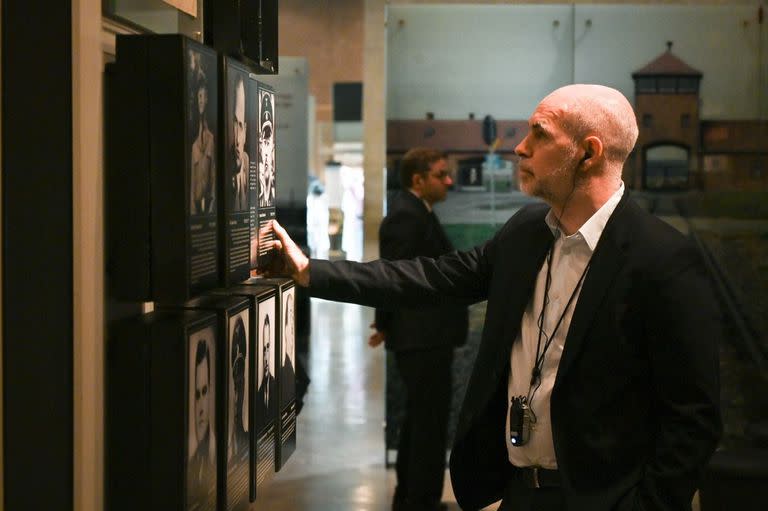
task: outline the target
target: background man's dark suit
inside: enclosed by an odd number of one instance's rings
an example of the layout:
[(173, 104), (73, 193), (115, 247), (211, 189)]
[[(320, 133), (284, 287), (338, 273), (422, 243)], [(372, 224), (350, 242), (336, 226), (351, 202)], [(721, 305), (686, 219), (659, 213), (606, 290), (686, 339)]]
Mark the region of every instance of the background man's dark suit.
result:
[[(720, 436), (718, 346), (722, 336), (720, 313), (700, 259), (692, 244), (669, 226), (639, 209), (626, 192), (607, 224), (595, 251), (572, 318), (551, 399), (551, 413), (555, 453), (563, 481), (567, 509), (588, 511), (613, 510), (688, 510), (701, 468), (712, 453)], [(487, 243), (468, 252), (448, 255), (436, 261), (425, 259), (392, 263), (381, 261), (359, 265), (312, 260), (310, 266), (311, 294), (322, 298), (352, 301), (374, 306), (393, 301), (409, 305), (428, 299), (434, 302), (488, 300), (483, 338), (464, 400), (451, 457), (451, 475), (455, 496), (464, 510), (475, 510), (500, 499), (513, 468), (508, 462), (504, 433), (511, 345), (520, 328), (522, 314), (531, 297), (536, 278), (553, 238), (543, 219), (549, 207), (536, 204), (522, 209)]]
[[(442, 492), (447, 446), (447, 428), (451, 399), (451, 372), (454, 347), (465, 343), (467, 331), (467, 309), (463, 306), (450, 306), (438, 307), (423, 305), (416, 308), (377, 308), (376, 313), (376, 329), (385, 333), (385, 347), (394, 352), (398, 370), (407, 391), (407, 402), (404, 419), (400, 431), (396, 468), (398, 480), (395, 496), (396, 502), (406, 498), (418, 498), (415, 503), (421, 509), (439, 503)], [(379, 232), (381, 257), (389, 260), (408, 259), (420, 256), (435, 258), (452, 251), (453, 247), (434, 213), (429, 211), (422, 200), (409, 191), (404, 190), (397, 193), (390, 202), (388, 215), (382, 223)]]

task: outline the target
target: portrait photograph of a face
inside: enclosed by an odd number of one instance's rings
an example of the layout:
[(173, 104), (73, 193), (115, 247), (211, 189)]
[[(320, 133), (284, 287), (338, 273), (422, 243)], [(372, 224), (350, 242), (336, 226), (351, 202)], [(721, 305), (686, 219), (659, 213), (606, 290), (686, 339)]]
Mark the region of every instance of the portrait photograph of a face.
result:
[(295, 288), (291, 287), (282, 294), (283, 303), (281, 324), (282, 322), (281, 349), (282, 359), (280, 376), (281, 386), (281, 400), (285, 405), (290, 400), (294, 399), (295, 395)]
[(248, 452), (249, 444), (249, 408), (248, 404), (249, 374), (249, 354), (248, 350), (249, 328), (249, 311), (246, 309), (229, 318), (228, 367), (228, 375), (229, 395), (227, 411), (228, 415), (228, 448), (227, 459)]
[(274, 102), (275, 94), (262, 88), (259, 92), (259, 207), (270, 207), (274, 206), (276, 178), (275, 167), (275, 131), (276, 127)]
[(229, 195), (229, 207), (231, 211), (247, 211), (249, 202), (248, 177), (251, 157), (248, 151), (248, 103), (251, 99), (248, 88), (248, 76), (246, 72), (234, 65), (228, 60), (226, 87), (226, 99), (225, 103), (226, 113), (225, 139), (226, 191)]
[(208, 509), (211, 498), (215, 505), (216, 493), (216, 387), (215, 331), (213, 327), (207, 327), (189, 335), (188, 356), (188, 419), (187, 502), (190, 509), (197, 505), (201, 509)]
[(275, 378), (275, 333), (276, 327), (275, 322), (276, 302), (275, 298), (269, 298), (259, 304), (259, 326), (258, 345), (259, 351), (258, 355), (259, 365), (257, 372), (257, 379), (260, 388), (264, 380), (265, 376), (265, 369), (269, 371), (269, 377)]
[(258, 312), (258, 347), (256, 372), (257, 376), (257, 391), (254, 402), (257, 427), (261, 427), (269, 423), (273, 419), (277, 409), (278, 399), (276, 381), (276, 362), (275, 358), (276, 348), (275, 344), (276, 340), (276, 297), (271, 297), (259, 303)]
[(215, 57), (191, 49), (187, 50), (187, 84), (189, 101), (187, 107), (188, 149), (190, 180), (190, 199), (189, 210), (191, 215), (206, 215), (215, 214), (216, 188), (216, 167), (217, 107), (216, 72)]

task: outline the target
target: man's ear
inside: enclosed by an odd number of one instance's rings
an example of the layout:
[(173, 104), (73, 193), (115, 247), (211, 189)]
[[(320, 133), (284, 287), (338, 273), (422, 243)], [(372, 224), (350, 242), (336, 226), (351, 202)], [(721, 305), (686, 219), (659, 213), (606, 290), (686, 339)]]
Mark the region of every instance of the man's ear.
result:
[(413, 174), (411, 182), (411, 188), (415, 190), (420, 190), (423, 184), (425, 177), (422, 173), (418, 172), (417, 172)]
[(602, 141), (599, 137), (593, 135), (585, 138), (582, 146), (584, 151), (579, 165), (590, 167), (598, 160), (603, 158), (604, 147)]

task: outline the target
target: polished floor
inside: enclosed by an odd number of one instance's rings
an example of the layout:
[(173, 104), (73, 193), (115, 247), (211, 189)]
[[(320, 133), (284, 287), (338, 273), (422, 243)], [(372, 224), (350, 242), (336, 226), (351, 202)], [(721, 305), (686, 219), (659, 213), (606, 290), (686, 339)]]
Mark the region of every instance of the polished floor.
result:
[[(262, 490), (258, 497), (256, 509), (268, 511), (382, 511), (389, 509), (395, 482), (394, 470), (385, 468), (384, 430), (384, 353), (381, 348), (371, 349), (366, 342), (374, 311), (365, 307), (312, 299), (312, 332), (310, 344), (309, 369), (311, 381), (303, 409), (298, 418), (298, 448), (286, 465)], [(451, 491), (447, 472), (444, 495), (450, 511), (459, 510)]]

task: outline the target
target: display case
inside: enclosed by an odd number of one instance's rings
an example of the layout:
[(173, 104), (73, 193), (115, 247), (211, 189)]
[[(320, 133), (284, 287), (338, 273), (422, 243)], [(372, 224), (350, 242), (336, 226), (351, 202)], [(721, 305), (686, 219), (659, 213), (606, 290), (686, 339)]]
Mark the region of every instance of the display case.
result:
[(257, 134), (249, 128), (258, 124), (257, 111), (253, 104), (257, 101), (258, 89), (251, 86), (250, 69), (233, 58), (221, 57), (220, 62), (221, 82), (226, 90), (221, 94), (220, 123), (223, 128), (223, 143), (220, 147), (219, 197), (219, 215), (222, 220), (219, 224), (221, 241), (219, 263), (221, 271), (221, 281), (224, 286), (238, 283), (248, 279), (250, 271), (250, 241), (251, 237), (250, 218), (250, 171), (251, 161), (257, 158), (257, 154), (250, 152), (249, 138)]
[(267, 279), (260, 278), (249, 281), (248, 285), (267, 286), (274, 288), (277, 306), (276, 316), (279, 320), (277, 327), (277, 364), (276, 369), (279, 400), (278, 405), (278, 420), (276, 466), (277, 471), (281, 469), (296, 449), (297, 439), (296, 421), (297, 417), (296, 390), (296, 353), (295, 349), (296, 331), (296, 288), (293, 280), (286, 278), (279, 278)]
[[(273, 389), (276, 384), (275, 356), (273, 355), (275, 334), (275, 290), (272, 286), (244, 284), (214, 290), (213, 293), (227, 296), (244, 298), (249, 301), (251, 324), (249, 325), (250, 337), (249, 341), (251, 357), (250, 361), (249, 390), (252, 417), (250, 422), (255, 425), (251, 432), (252, 444), (257, 447), (252, 450), (251, 465), (251, 501), (255, 500), (258, 493), (258, 488), (271, 479), (275, 472), (276, 446), (275, 413), (276, 407), (271, 407), (268, 402), (270, 394), (274, 395)], [(265, 379), (264, 374), (271, 375)]]
[(257, 270), (269, 264), (275, 252), (267, 244), (275, 238), (270, 224), (276, 217), (276, 199), (277, 178), (275, 134), (276, 126), (275, 91), (266, 84), (253, 80), (250, 85), (255, 88), (258, 99), (256, 106), (258, 123), (251, 128), (256, 132), (250, 138), (249, 154), (258, 154), (257, 160), (251, 163), (251, 179), (253, 184), (250, 189), (251, 193), (251, 271), (253, 276)]
[[(214, 380), (218, 389), (217, 407), (213, 408), (218, 435), (216, 442), (218, 457), (219, 509), (227, 511), (248, 510), (251, 448), (250, 432), (251, 426), (248, 396), (248, 334), (250, 327), (250, 303), (242, 297), (230, 297), (214, 294), (208, 294), (181, 305), (158, 304), (159, 311), (176, 311), (185, 310), (210, 312), (216, 315), (216, 328), (219, 333), (218, 342), (214, 345), (216, 376)], [(198, 385), (192, 398), (197, 399), (204, 389)], [(197, 426), (200, 419), (197, 409), (193, 418)], [(200, 371), (198, 364), (196, 371)]]
[(113, 295), (118, 299), (140, 301), (185, 301), (219, 284), (218, 252), (217, 163), (219, 136), (217, 54), (209, 48), (180, 35), (117, 35), (117, 59), (110, 70), (107, 191), (109, 242), (108, 268)]
[(112, 323), (109, 327), (107, 354), (107, 389), (106, 398), (107, 506), (114, 511), (144, 509), (152, 511), (216, 511), (219, 480), (217, 466), (219, 425), (216, 419), (216, 410), (220, 400), (220, 386), (217, 381), (219, 326), (216, 315), (208, 312), (179, 310), (156, 312)]

